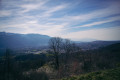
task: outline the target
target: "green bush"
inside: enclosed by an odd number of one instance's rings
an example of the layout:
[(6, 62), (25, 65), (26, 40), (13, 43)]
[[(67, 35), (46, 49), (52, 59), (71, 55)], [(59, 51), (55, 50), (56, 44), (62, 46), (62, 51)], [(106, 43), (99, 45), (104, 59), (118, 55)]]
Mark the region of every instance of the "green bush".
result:
[(116, 68), (116, 69), (107, 70), (95, 72), (93, 72), (86, 74), (78, 76), (74, 76), (70, 78), (62, 79), (63, 80), (120, 80), (120, 68)]

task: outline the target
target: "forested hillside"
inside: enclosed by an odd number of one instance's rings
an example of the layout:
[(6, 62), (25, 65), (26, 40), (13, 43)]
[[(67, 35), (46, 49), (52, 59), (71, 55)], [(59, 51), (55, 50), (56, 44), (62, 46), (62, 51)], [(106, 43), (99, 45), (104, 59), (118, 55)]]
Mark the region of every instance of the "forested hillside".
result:
[[(3, 55), (0, 55), (0, 80), (61, 80), (59, 79), (68, 80), (74, 80), (78, 79), (83, 80), (112, 80), (114, 77), (114, 80), (119, 80), (119, 76), (118, 75), (120, 71), (118, 67), (120, 66), (120, 43), (113, 44), (108, 46), (97, 49), (87, 50), (83, 50), (77, 45), (71, 41), (69, 40), (61, 40), (63, 39), (56, 37), (58, 38), (52, 38), (49, 43), (50, 49), (46, 50), (46, 52), (38, 53), (40, 54), (24, 53), (24, 52), (17, 54), (13, 51), (9, 49), (6, 50)], [(57, 41), (58, 44), (53, 44)], [(55, 45), (58, 47), (54, 48)], [(62, 42), (62, 45), (59, 44), (61, 44)], [(53, 48), (54, 50), (51, 49)], [(55, 50), (56, 52), (53, 51)], [(111, 69), (113, 70), (108, 70)]]

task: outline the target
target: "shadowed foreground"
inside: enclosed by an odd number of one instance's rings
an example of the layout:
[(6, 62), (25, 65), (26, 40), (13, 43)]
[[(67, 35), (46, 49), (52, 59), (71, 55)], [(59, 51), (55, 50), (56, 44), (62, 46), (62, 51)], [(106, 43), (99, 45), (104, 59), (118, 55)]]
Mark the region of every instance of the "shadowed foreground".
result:
[(85, 74), (78, 76), (73, 76), (69, 78), (60, 79), (63, 80), (119, 80), (120, 78), (120, 67), (118, 68), (107, 70), (102, 71), (87, 73), (89, 74)]

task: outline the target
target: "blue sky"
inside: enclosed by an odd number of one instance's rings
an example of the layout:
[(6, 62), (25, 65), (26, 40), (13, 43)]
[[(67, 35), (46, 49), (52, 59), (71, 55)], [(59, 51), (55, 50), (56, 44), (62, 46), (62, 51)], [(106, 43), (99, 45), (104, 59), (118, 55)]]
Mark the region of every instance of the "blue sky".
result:
[(87, 38), (101, 40), (120, 40), (120, 0), (0, 0), (0, 32), (5, 31), (5, 32), (20, 33), (24, 34), (31, 33), (35, 33), (47, 35), (52, 36), (57, 36), (74, 40), (79, 40)]

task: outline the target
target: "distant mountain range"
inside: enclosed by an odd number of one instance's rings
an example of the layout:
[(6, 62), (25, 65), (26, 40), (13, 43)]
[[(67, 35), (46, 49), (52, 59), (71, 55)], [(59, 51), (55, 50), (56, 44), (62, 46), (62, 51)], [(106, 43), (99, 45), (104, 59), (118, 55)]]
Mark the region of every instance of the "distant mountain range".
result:
[(79, 39), (79, 41), (75, 41), (76, 43), (87, 42), (98, 41), (96, 39), (88, 38), (82, 38), (84, 39)]
[(0, 32), (0, 48), (19, 48), (34, 47), (38, 47), (47, 45), (50, 38), (50, 37), (46, 35), (34, 34), (20, 34), (12, 33)]
[(81, 47), (81, 48), (86, 50), (95, 49), (101, 48), (107, 46), (118, 43), (120, 43), (120, 41), (101, 41), (97, 40), (99, 41), (86, 42), (81, 42), (77, 44)]
[[(46, 35), (34, 34), (20, 34), (12, 33), (0, 32), (0, 49), (10, 48), (11, 49), (29, 48), (35, 48), (48, 45), (48, 42), (51, 37)], [(82, 39), (82, 41), (77, 41), (76, 43), (83, 49), (98, 49), (96, 48), (102, 47), (116, 43), (120, 43), (120, 41), (96, 41), (92, 39), (92, 42), (86, 42), (86, 39), (84, 43)]]

